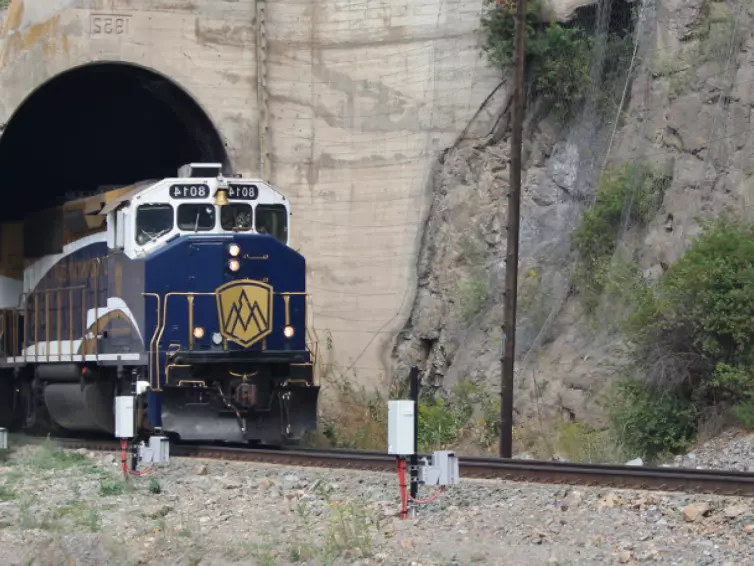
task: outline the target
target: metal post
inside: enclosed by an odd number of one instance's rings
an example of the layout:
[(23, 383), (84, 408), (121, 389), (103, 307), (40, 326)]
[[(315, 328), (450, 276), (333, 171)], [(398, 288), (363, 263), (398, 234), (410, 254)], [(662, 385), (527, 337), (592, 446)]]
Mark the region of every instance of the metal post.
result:
[(523, 110), (524, 54), (526, 0), (516, 0), (516, 54), (514, 76), (514, 89), (512, 109), (512, 120), (510, 185), (508, 194), (506, 267), (504, 301), (503, 348), (502, 358), (500, 456), (504, 458), (512, 458), (513, 395), (517, 285), (520, 205), (521, 186)]
[[(414, 452), (410, 457), (410, 494), (412, 499), (416, 499), (418, 495), (418, 435), (419, 413), (419, 372), (418, 367), (412, 366), (410, 372), (410, 394), (411, 398), (414, 402)], [(416, 513), (416, 506), (411, 500), (409, 508), (412, 518)]]

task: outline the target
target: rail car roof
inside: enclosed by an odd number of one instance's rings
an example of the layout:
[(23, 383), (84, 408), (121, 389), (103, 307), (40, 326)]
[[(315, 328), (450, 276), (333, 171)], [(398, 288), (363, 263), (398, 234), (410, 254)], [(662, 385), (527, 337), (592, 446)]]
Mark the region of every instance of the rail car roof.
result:
[(97, 214), (106, 215), (114, 210), (123, 203), (129, 200), (150, 186), (158, 182), (158, 180), (146, 180), (101, 194), (104, 198), (104, 204)]

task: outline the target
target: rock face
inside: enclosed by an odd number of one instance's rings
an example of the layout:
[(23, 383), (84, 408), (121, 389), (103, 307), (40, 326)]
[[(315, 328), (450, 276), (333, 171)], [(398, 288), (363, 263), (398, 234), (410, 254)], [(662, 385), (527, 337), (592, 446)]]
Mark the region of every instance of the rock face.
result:
[[(542, 410), (571, 419), (600, 419), (596, 392), (619, 371), (624, 361), (621, 336), (614, 329), (618, 314), (610, 303), (600, 305), (595, 319), (586, 318), (578, 294), (568, 285), (575, 257), (569, 237), (591, 200), (603, 163), (608, 171), (629, 161), (644, 164), (673, 179), (656, 214), (645, 227), (625, 226), (618, 245), (650, 277), (681, 256), (699, 229), (696, 218), (714, 216), (729, 206), (753, 216), (751, 109), (754, 97), (749, 84), (754, 73), (754, 42), (749, 35), (750, 14), (736, 2), (722, 3), (695, 0), (643, 4), (635, 31), (636, 55), (622, 78), (614, 100), (616, 109), (625, 84), (626, 101), (615, 131), (616, 114), (598, 119), (594, 100), (587, 100), (581, 116), (562, 128), (541, 107), (529, 103), (524, 138), (517, 332), (516, 412), (525, 419)], [(444, 154), (434, 177), (434, 198), (418, 262), (418, 289), (410, 318), (396, 343), (393, 356), (400, 372), (413, 363), (421, 367), (424, 383), (447, 387), (462, 379), (480, 380), (499, 388), (505, 244), (506, 200), (509, 173), (508, 140), (495, 129), (508, 100), (503, 85), (457, 143)]]

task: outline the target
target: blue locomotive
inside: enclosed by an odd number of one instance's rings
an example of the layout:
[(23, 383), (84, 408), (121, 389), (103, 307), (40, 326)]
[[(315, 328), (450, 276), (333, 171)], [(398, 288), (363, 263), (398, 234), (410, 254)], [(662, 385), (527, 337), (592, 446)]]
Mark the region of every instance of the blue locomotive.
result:
[(319, 388), (315, 382), (316, 341), (310, 331), (305, 258), (290, 246), (290, 203), (279, 191), (259, 180), (223, 176), (220, 164), (201, 163), (182, 166), (177, 177), (139, 183), (72, 200), (26, 217), (23, 222), (3, 224), (0, 234), (0, 424), (27, 430), (87, 431), (114, 434), (114, 397), (136, 394), (137, 428), (140, 434), (158, 433), (188, 441), (263, 442), (277, 444), (300, 438), (306, 431), (316, 428)]

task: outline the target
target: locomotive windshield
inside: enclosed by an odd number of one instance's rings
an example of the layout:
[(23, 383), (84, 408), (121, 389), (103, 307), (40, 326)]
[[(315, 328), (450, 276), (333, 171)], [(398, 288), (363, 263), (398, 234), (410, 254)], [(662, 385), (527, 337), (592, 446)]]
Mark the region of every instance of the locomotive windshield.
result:
[(222, 229), (229, 231), (248, 231), (251, 229), (252, 209), (251, 205), (244, 203), (231, 203), (224, 206), (220, 207), (221, 212), (220, 215)]
[(185, 231), (208, 231), (213, 229), (215, 225), (215, 208), (212, 204), (202, 203), (200, 204), (182, 204), (178, 206), (177, 218), (178, 228)]
[(261, 204), (256, 207), (256, 230), (261, 234), (267, 234), (271, 235), (283, 243), (287, 243), (287, 234), (286, 211), (285, 207), (281, 205), (263, 205)]
[(146, 204), (138, 207), (136, 217), (136, 242), (140, 245), (144, 245), (153, 240), (169, 232), (173, 227), (174, 218), (172, 205), (166, 204)]

